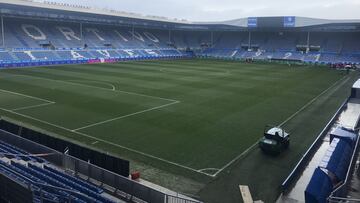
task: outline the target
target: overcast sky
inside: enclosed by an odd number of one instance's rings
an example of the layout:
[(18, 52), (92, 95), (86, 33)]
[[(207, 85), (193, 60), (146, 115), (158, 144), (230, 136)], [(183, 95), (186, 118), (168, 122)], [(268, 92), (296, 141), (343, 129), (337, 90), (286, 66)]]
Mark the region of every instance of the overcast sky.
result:
[(87, 5), (109, 8), (129, 12), (133, 12), (148, 15), (165, 16), (163, 17), (186, 19), (192, 21), (214, 21), (229, 20), (239, 18), (252, 16), (256, 17), (263, 16), (298, 16), (313, 17), (331, 19), (360, 19), (360, 0), (75, 0), (47, 0), (59, 2), (74, 3), (81, 5)]

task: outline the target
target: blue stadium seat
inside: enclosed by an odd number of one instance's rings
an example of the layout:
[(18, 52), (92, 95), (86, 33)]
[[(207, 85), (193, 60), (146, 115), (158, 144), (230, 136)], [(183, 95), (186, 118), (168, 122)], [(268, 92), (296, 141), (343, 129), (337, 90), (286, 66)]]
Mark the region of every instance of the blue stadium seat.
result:
[[(360, 41), (356, 33), (330, 33), (318, 32), (312, 33), (309, 41), (305, 32), (269, 31), (253, 32), (250, 41), (248, 32), (214, 32), (212, 38), (209, 32), (191, 32), (179, 31), (173, 32), (170, 37), (167, 30), (158, 30), (138, 28), (134, 29), (88, 24), (84, 26), (82, 36), (80, 32), (80, 26), (73, 23), (30, 20), (7, 19), (5, 30), (5, 48), (0, 50), (0, 66), (8, 66), (8, 64), (20, 64), (20, 66), (33, 65), (46, 65), (50, 64), (37, 62), (49, 62), (65, 64), (81, 60), (85, 63), (98, 59), (116, 59), (120, 60), (141, 59), (150, 59), (186, 57), (191, 55), (179, 51), (175, 48), (199, 50), (202, 46), (202, 51), (194, 51), (200, 56), (207, 57), (241, 59), (251, 58), (260, 60), (277, 59), (285, 59), (316, 63), (349, 63), (360, 64)], [(308, 45), (318, 47), (319, 51), (314, 51), (301, 53), (296, 50), (297, 45)]]
[(64, 178), (75, 182), (80, 185), (84, 187), (86, 187), (100, 194), (104, 191), (100, 188), (90, 183), (74, 177), (64, 173), (51, 167), (45, 165), (44, 167), (45, 171), (47, 171), (55, 175), (55, 176), (59, 176)]
[[(11, 153), (18, 154), (26, 155), (30, 155), (29, 153), (25, 151), (15, 147), (2, 141), (0, 141), (0, 145), (0, 149), (6, 150), (7, 149), (11, 151)], [(43, 163), (47, 162), (47, 161), (41, 158), (37, 157), (33, 157), (27, 156), (29, 157), (23, 156), (20, 158), (28, 160), (32, 160), (36, 162)], [(2, 149), (1, 147), (2, 145), (3, 147)]]
[[(28, 166), (12, 161), (11, 164), (6, 163), (0, 160), (0, 172), (13, 178), (15, 181), (29, 185), (34, 193), (34, 202), (56, 202), (67, 202), (71, 199), (72, 202), (84, 203), (89, 201), (109, 203), (114, 202), (102, 196), (103, 190), (95, 185), (80, 179), (64, 173), (50, 166), (45, 166), (41, 168), (32, 164), (28, 161), (40, 163), (48, 163), (41, 158), (24, 156), (29, 154), (28, 153), (4, 142), (0, 140), (0, 153), (18, 155), (18, 160), (26, 161)], [(70, 194), (63, 190), (54, 189), (50, 187), (45, 187), (40, 185), (47, 185), (66, 189), (70, 191), (76, 191), (85, 195), (75, 194)]]

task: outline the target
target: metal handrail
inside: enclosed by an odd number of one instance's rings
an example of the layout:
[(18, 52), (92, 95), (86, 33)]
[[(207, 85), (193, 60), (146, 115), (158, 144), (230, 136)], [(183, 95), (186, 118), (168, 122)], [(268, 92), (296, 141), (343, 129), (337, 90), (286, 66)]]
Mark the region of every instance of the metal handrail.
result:
[[(339, 191), (345, 187), (347, 187), (350, 182), (351, 182), (350, 178), (352, 175), (354, 169), (358, 151), (359, 151), (360, 137), (360, 135), (358, 135), (357, 139), (352, 156), (350, 163), (350, 167), (349, 167), (347, 172), (345, 181), (338, 187), (332, 192), (329, 198), (329, 202), (332, 199), (343, 199), (340, 197), (333, 196)], [(360, 200), (359, 201), (360, 203)]]
[[(69, 193), (71, 194), (69, 195), (78, 195), (83, 197), (87, 199), (91, 202), (94, 202), (93, 198), (90, 197), (82, 193), (75, 191), (67, 189), (54, 186), (40, 183), (38, 183), (32, 180), (20, 173), (10, 168), (8, 168), (11, 172), (12, 173), (21, 178), (27, 181), (30, 184), (25, 184), (29, 189), (30, 191), (31, 185), (37, 186), (41, 188), (40, 192), (42, 193), (43, 192), (42, 188), (49, 188), (62, 191)], [(2, 174), (6, 176), (8, 175), (4, 174)], [(39, 196), (42, 197), (42, 196), (43, 195)]]
[(336, 203), (334, 202), (338, 203), (342, 202), (355, 203), (359, 203), (360, 201), (360, 199), (344, 198), (338, 197), (334, 197), (328, 200), (329, 203)]
[(322, 131), (321, 131), (316, 139), (305, 153), (289, 175), (286, 179), (281, 185), (283, 190), (286, 190), (289, 185), (291, 185), (291, 183), (297, 174), (296, 174), (301, 167), (305, 167), (302, 165), (305, 165), (308, 160), (306, 160), (311, 153), (312, 153), (313, 149), (314, 148), (318, 145), (320, 140), (322, 139), (324, 135), (329, 129), (336, 119), (340, 113), (340, 112), (344, 107), (348, 101), (348, 99), (346, 99), (339, 108), (335, 114), (328, 123)]

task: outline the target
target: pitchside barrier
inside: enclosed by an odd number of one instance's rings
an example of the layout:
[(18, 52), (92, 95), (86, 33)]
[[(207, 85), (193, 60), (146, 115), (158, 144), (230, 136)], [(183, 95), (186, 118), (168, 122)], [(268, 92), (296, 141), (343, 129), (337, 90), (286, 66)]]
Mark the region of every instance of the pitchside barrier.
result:
[(100, 58), (86, 59), (62, 60), (40, 60), (24, 61), (0, 62), (0, 68), (17, 68), (26, 67), (47, 66), (65, 65), (76, 64), (84, 64), (105, 63), (114, 63), (124, 61), (146, 60), (163, 60), (178, 59), (189, 58), (189, 56), (147, 56), (121, 57), (104, 59)]
[(347, 199), (347, 194), (350, 188), (350, 186), (352, 182), (351, 180), (355, 169), (357, 158), (357, 157), (359, 150), (360, 137), (358, 135), (357, 140), (354, 152), (353, 152), (350, 164), (350, 166), (348, 169), (344, 183), (332, 192), (328, 200), (330, 202), (356, 202), (360, 203), (360, 199), (356, 200)]
[[(15, 182), (11, 177), (4, 174), (0, 174), (0, 202), (21, 203), (30, 203), (34, 202), (34, 197), (41, 202), (49, 202), (49, 199), (47, 199), (46, 190), (44, 189), (49, 189), (55, 191), (61, 191), (66, 192), (69, 196), (64, 198), (68, 200), (68, 202), (72, 202), (72, 199), (76, 197), (80, 197), (87, 202), (91, 203), (95, 203), (94, 199), (79, 192), (67, 189), (52, 186), (47, 184), (43, 184), (38, 182), (35, 182), (22, 174), (12, 170), (12, 175), (16, 175), (18, 179), (19, 178), (27, 182)], [(32, 188), (33, 186), (37, 186), (38, 190), (36, 195), (33, 193)]]
[(166, 194), (155, 189), (141, 184), (128, 178), (102, 168), (93, 164), (70, 155), (61, 153), (55, 150), (37, 143), (33, 140), (29, 140), (23, 137), (14, 134), (22, 134), (25, 128), (19, 126), (3, 120), (0, 122), (0, 126), (4, 127), (4, 130), (0, 130), (0, 140), (19, 148), (20, 148), (32, 154), (49, 154), (49, 156), (44, 156), (43, 158), (58, 167), (64, 169), (73, 173), (74, 175), (93, 182), (98, 185), (103, 186), (109, 192), (120, 198), (124, 199), (127, 201), (135, 202), (162, 203), (200, 203), (200, 202), (192, 199), (188, 199), (167, 194)]
[[(261, 62), (282, 64), (301, 65), (306, 65), (325, 66), (331, 64), (331, 62), (325, 61), (321, 61), (301, 60), (281, 59), (271, 58), (267, 59), (249, 58), (238, 57), (224, 56), (204, 55), (200, 55), (196, 57), (202, 59), (208, 59), (225, 60), (230, 61), (228, 60), (235, 61), (240, 61), (245, 62), (247, 58), (252, 60), (252, 62)], [(345, 64), (347, 63), (345, 62), (340, 62)], [(355, 64), (359, 64), (357, 63), (352, 63)]]
[(283, 193), (285, 193), (290, 190), (292, 186), (299, 177), (304, 169), (305, 169), (310, 160), (316, 152), (319, 147), (321, 144), (323, 139), (334, 123), (346, 105), (348, 101), (348, 98), (340, 107), (335, 114), (328, 123), (318, 136), (316, 139), (297, 164), (293, 170), (283, 183), (282, 182), (281, 188)]
[[(121, 159), (116, 157), (81, 146), (68, 141), (53, 137), (43, 133), (37, 132), (31, 129), (24, 127), (18, 125), (4, 120), (0, 120), (0, 128), (6, 131), (17, 135), (29, 140), (31, 140), (37, 143), (48, 147), (61, 153), (67, 151), (67, 155), (68, 154), (84, 161), (90, 162), (95, 165), (118, 174), (128, 178), (129, 175), (129, 170), (130, 166), (129, 161)], [(27, 150), (27, 146), (21, 146), (26, 150)]]

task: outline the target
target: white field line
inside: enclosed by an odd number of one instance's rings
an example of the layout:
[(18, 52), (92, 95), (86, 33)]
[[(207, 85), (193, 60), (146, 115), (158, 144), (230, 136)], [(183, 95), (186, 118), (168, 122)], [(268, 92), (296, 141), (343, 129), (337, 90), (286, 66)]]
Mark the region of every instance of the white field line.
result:
[(73, 82), (82, 82), (86, 81), (85, 82), (87, 81), (92, 83), (103, 84), (111, 87), (114, 92), (116, 89), (115, 85), (112, 84), (108, 82), (97, 81), (93, 80), (68, 80), (66, 81)]
[(213, 176), (203, 172), (201, 172), (197, 170), (190, 167), (186, 166), (161, 158), (133, 149), (108, 141), (98, 138), (92, 136), (87, 134), (75, 131), (75, 132), (70, 129), (54, 124), (26, 115), (17, 112), (2, 108), (0, 108), (1, 110), (26, 118), (45, 124), (70, 132), (75, 133), (81, 136), (93, 139), (94, 140), (113, 146), (118, 147), (137, 154), (156, 160), (181, 168), (186, 169), (186, 170), (201, 174), (211, 177), (213, 177)]
[[(289, 121), (295, 117), (309, 106), (314, 103), (317, 99), (326, 93), (331, 89), (340, 83), (346, 76), (340, 79), (328, 88), (322, 92), (317, 96), (310, 101), (296, 112), (280, 124), (279, 123), (278, 127), (281, 127)], [(347, 78), (347, 79), (343, 81), (343, 83), (347, 82), (350, 78)]]
[[(75, 133), (84, 137), (90, 138), (97, 141), (98, 142), (92, 142), (96, 144), (99, 142), (102, 142), (113, 146), (118, 147), (137, 154), (166, 163), (172, 165), (197, 173), (212, 177), (212, 176), (206, 173), (197, 170), (190, 167), (186, 166), (161, 158), (152, 155), (136, 150), (111, 142), (91, 136), (87, 134), (72, 130), (55, 124), (23, 114), (10, 110), (2, 108), (0, 108), (1, 110), (17, 115), (49, 125), (60, 129), (74, 133)], [(33, 76), (24, 75), (18, 74), (12, 74), (12, 76), (28, 77), (33, 78), (63, 83), (87, 87), (111, 91), (110, 89), (93, 86), (76, 83), (63, 81), (61, 80), (56, 80)], [(173, 102), (165, 105), (167, 106), (175, 104), (180, 102), (180, 101), (153, 96), (141, 94), (130, 92), (116, 90), (113, 92), (118, 92), (123, 93), (140, 96), (151, 98), (155, 98), (169, 101)], [(162, 107), (154, 107), (158, 109), (160, 108), (164, 108), (166, 106), (160, 106)], [(49, 102), (49, 103), (53, 101), (44, 100), (39, 98), (38, 99)], [(146, 110), (150, 112), (150, 109)], [(26, 95), (21, 95), (24, 96), (28, 96)], [(32, 98), (31, 96), (28, 97)], [(151, 109), (154, 110), (156, 109)]]
[(0, 89), (0, 91), (16, 95), (25, 97), (33, 99), (38, 100), (49, 103), (53, 103), (53, 101), (48, 100), (36, 97), (23, 94), (15, 92), (10, 91), (8, 90)]
[[(332, 88), (335, 86), (345, 78), (346, 76), (337, 81), (332, 85), (328, 88), (322, 92), (309, 102), (306, 104), (296, 112), (279, 125), (279, 127), (280, 127), (289, 121), (312, 104), (320, 97), (330, 90)], [(216, 177), (219, 173), (220, 173), (231, 165), (239, 159), (245, 155), (250, 151), (257, 146), (258, 142), (255, 142), (254, 144), (247, 149), (224, 166), (214, 174), (210, 176)], [(347, 79), (343, 81), (343, 83), (349, 80), (349, 78), (347, 78)]]
[[(75, 133), (79, 135), (93, 139), (99, 142), (102, 142), (114, 146), (136, 153), (144, 156), (173, 165), (177, 166), (184, 169), (205, 175), (211, 177), (216, 177), (220, 173), (231, 165), (240, 158), (246, 154), (256, 146), (257, 142), (255, 143), (246, 150), (232, 160), (220, 169), (214, 174), (210, 174), (203, 172), (209, 169), (213, 170), (215, 168), (210, 168), (197, 170), (174, 162), (170, 161), (148, 154), (139, 151), (120, 145), (104, 140), (76, 131), (60, 126), (29, 116), (10, 110), (0, 108), (1, 110), (9, 112), (27, 118), (49, 125), (71, 132)], [(346, 77), (344, 77), (335, 82), (332, 86), (325, 90), (308, 103), (297, 112), (295, 113), (296, 115), (292, 115), (281, 124), (279, 126), (283, 125), (290, 120), (302, 111), (308, 106), (315, 102), (318, 98), (324, 94), (338, 83)], [(86, 87), (90, 87), (100, 89), (114, 91), (109, 89), (93, 86), (76, 83), (63, 81), (61, 80), (56, 80), (33, 76), (24, 75), (16, 74), (12, 74), (17, 76), (30, 77), (45, 80), (77, 85)], [(140, 94), (131, 92), (128, 92), (117, 90), (114, 92), (119, 92), (147, 97), (163, 99), (164, 100), (172, 101), (174, 102), (166, 105), (172, 105), (181, 101), (169, 99)], [(344, 82), (350, 79), (348, 78)], [(27, 96), (26, 94), (22, 96)]]
[(179, 103), (177, 100), (176, 102), (174, 102), (167, 104), (151, 108), (144, 110), (129, 114), (121, 116), (114, 118), (99, 122), (95, 123), (85, 126), (75, 129), (71, 130), (73, 131), (77, 131), (92, 127), (100, 125), (111, 122), (125, 118), (137, 115), (151, 111), (156, 110), (163, 108)]
[(42, 107), (55, 104), (55, 102), (50, 102), (52, 103), (47, 103), (35, 105), (23, 107), (18, 108), (14, 109), (11, 110), (13, 111), (17, 111), (29, 109), (35, 108)]
[[(15, 76), (2, 76), (4, 77), (0, 77), (0, 79), (7, 79), (13, 77), (17, 77)], [(1, 68), (0, 71), (2, 70)]]
[(41, 107), (54, 104), (57, 103), (49, 100), (48, 100), (37, 97), (32, 96), (19, 93), (7, 90), (1, 89), (0, 90), (1, 92), (5, 92), (7, 93), (16, 95), (21, 96), (23, 97), (32, 99), (37, 100), (44, 102), (45, 102), (45, 103), (34, 105), (22, 107), (16, 108), (11, 110), (14, 111), (29, 109), (34, 108)]
[[(223, 72), (218, 71), (220, 72), (217, 72), (213, 73), (209, 74), (209, 76), (213, 76), (214, 75), (215, 76), (219, 76), (230, 75), (231, 71), (230, 73), (230, 70), (227, 70)], [(170, 68), (160, 68), (159, 71), (163, 73), (170, 73), (171, 71), (166, 70)], [(179, 72), (182, 73), (189, 73), (191, 72), (186, 72), (182, 71), (184, 72)], [(175, 73), (176, 73), (176, 71), (172, 71)], [(198, 69), (199, 71), (201, 70), (199, 69)], [(212, 75), (210, 74), (214, 74)]]
[(198, 170), (199, 172), (210, 171), (217, 171), (221, 169), (215, 168), (204, 168), (206, 169), (202, 169)]
[(60, 80), (51, 79), (40, 77), (27, 75), (17, 74), (10, 74), (15, 76), (24, 77), (33, 78), (37, 79), (50, 81), (57, 82), (65, 84), (69, 84), (74, 85), (86, 87), (97, 89), (106, 90), (106, 91), (117, 92), (132, 95), (140, 96), (150, 98), (159, 99), (168, 101), (173, 102), (180, 102), (177, 100), (160, 97), (148, 95), (143, 94), (139, 93), (125, 91), (119, 90), (113, 90), (106, 88), (94, 86), (78, 83), (66, 81)]
[(224, 166), (211, 176), (215, 177), (220, 173), (231, 165), (239, 159), (245, 155), (253, 149), (258, 145), (258, 142), (255, 142), (254, 144), (240, 154)]

